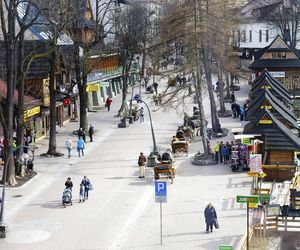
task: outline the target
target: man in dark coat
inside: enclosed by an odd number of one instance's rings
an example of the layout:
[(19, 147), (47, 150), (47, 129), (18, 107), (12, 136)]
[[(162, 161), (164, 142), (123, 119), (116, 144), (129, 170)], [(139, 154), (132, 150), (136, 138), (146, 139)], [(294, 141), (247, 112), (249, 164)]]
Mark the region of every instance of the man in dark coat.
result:
[(153, 83), (154, 90), (157, 94), (158, 92), (158, 83), (156, 82)]
[(94, 128), (92, 124), (90, 124), (90, 127), (88, 133), (89, 131), (90, 142), (93, 142), (93, 140)]
[(217, 218), (216, 210), (215, 209), (211, 203), (209, 203), (205, 209), (204, 213), (206, 226), (206, 232), (209, 233), (209, 228), (211, 233), (212, 231), (213, 233), (213, 227), (214, 223)]

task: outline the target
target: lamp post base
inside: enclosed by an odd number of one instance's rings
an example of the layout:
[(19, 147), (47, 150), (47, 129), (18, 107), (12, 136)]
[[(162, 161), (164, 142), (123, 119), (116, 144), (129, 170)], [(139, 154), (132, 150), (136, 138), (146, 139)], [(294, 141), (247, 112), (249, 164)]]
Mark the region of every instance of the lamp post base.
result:
[(8, 225), (6, 224), (0, 224), (0, 238), (6, 238), (6, 237), (8, 230)]
[(129, 124), (132, 124), (133, 122), (133, 116), (128, 116)]

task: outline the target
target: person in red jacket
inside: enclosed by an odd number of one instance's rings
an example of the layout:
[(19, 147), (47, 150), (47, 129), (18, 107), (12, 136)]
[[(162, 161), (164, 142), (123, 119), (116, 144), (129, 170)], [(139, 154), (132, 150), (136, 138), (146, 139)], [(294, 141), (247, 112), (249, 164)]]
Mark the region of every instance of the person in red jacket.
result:
[(106, 106), (108, 111), (110, 111), (110, 107), (112, 103), (112, 99), (109, 97), (107, 97), (105, 105)]

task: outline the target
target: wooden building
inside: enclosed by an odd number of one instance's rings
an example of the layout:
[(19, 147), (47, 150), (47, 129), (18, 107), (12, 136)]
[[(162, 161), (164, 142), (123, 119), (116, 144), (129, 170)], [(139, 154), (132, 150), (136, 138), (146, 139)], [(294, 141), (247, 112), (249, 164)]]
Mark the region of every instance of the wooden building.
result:
[(251, 101), (247, 113), (247, 118), (250, 122), (245, 126), (244, 131), (245, 134), (260, 134), (263, 142), (257, 153), (262, 154), (263, 163), (262, 167), (264, 172), (267, 173), (267, 179), (270, 180), (283, 181), (292, 179), (295, 173), (296, 169), (294, 162), (294, 153), (300, 150), (299, 126), (298, 126), (296, 117), (289, 105), (291, 98), (286, 97), (287, 88), (283, 86), (277, 86), (276, 81), (267, 71), (264, 71), (257, 81), (253, 83), (250, 96), (251, 96)]

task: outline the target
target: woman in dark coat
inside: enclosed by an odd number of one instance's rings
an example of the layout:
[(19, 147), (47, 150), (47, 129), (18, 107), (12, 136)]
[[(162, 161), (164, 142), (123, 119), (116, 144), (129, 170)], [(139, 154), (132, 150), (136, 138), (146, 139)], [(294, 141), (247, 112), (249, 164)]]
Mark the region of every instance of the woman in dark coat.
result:
[(217, 216), (216, 211), (212, 204), (210, 202), (205, 209), (204, 213), (205, 217), (206, 228), (206, 232), (209, 233), (209, 228), (211, 233), (212, 231), (213, 233), (213, 225), (216, 218), (217, 220)]

